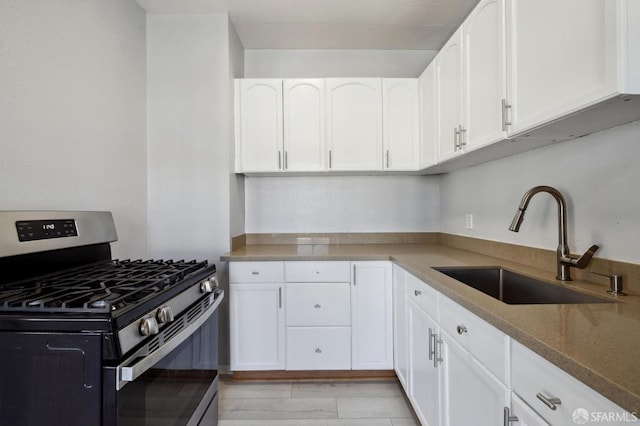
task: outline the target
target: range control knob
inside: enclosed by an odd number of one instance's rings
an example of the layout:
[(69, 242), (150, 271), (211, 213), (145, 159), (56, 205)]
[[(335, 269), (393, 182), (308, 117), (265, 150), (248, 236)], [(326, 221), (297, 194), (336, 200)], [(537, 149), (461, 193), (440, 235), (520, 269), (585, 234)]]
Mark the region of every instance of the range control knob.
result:
[(200, 284), (200, 288), (202, 293), (209, 293), (213, 292), (214, 288), (218, 288), (218, 282), (216, 277), (212, 277), (208, 279), (207, 279)]
[(161, 324), (170, 322), (174, 321), (174, 315), (172, 310), (170, 306), (165, 306), (167, 307), (162, 307), (157, 310), (156, 316), (157, 322)]
[(140, 328), (140, 333), (144, 336), (149, 336), (153, 335), (158, 334), (159, 331), (158, 324), (155, 318), (151, 317), (147, 317), (149, 318), (145, 318), (141, 321)]

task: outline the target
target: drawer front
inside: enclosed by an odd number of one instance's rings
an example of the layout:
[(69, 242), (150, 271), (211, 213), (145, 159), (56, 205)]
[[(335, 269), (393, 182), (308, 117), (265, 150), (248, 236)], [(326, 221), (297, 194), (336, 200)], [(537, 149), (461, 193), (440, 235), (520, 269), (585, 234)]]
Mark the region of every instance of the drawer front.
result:
[(288, 327), (287, 332), (287, 343), (286, 370), (349, 370), (351, 366), (351, 327)]
[(441, 295), (439, 300), (440, 306), (440, 325), (452, 338), (464, 347), (502, 382), (506, 383), (508, 365), (507, 360), (507, 355), (509, 340), (507, 336), (488, 323), (446, 297)]
[(286, 287), (286, 297), (287, 303), (286, 322), (287, 326), (350, 326), (350, 283), (288, 283)]
[(285, 262), (285, 272), (286, 282), (350, 282), (350, 262), (334, 261), (299, 261), (297, 262)]
[[(623, 418), (631, 419), (632, 415), (603, 396), (522, 345), (518, 342), (512, 341), (512, 387), (515, 393), (519, 396), (549, 423), (554, 425), (571, 424), (576, 424), (573, 418), (578, 409), (587, 410), (589, 416), (596, 415), (600, 413), (610, 413), (617, 418)], [(554, 404), (557, 409), (553, 410), (537, 397), (538, 394), (547, 399), (556, 398), (560, 400), (560, 404)]]
[(283, 282), (284, 280), (283, 267), (283, 262), (231, 262), (229, 266), (229, 275), (231, 283), (262, 283)]
[(438, 292), (430, 286), (407, 272), (406, 278), (407, 276), (406, 284), (407, 282), (406, 291), (409, 299), (414, 301), (414, 302), (437, 322), (439, 318), (438, 305)]

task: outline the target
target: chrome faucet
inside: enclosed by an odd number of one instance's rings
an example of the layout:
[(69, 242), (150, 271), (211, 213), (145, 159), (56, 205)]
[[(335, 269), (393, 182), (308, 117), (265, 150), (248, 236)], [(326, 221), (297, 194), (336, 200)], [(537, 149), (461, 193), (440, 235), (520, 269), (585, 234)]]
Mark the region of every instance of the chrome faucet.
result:
[(585, 269), (600, 246), (593, 245), (581, 256), (571, 254), (567, 244), (567, 230), (566, 207), (566, 202), (562, 194), (555, 188), (548, 186), (536, 186), (527, 191), (524, 195), (514, 218), (509, 228), (509, 231), (518, 232), (524, 218), (524, 214), (532, 197), (539, 192), (546, 192), (553, 196), (557, 203), (558, 207), (558, 219), (559, 241), (557, 249), (557, 274), (556, 279), (564, 281), (571, 281), (570, 267), (575, 267), (581, 269)]

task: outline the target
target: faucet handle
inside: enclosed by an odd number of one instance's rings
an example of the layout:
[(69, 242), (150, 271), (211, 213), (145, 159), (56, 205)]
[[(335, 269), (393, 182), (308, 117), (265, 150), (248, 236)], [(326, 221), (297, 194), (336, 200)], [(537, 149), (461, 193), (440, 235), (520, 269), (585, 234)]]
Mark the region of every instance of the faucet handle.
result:
[(579, 257), (574, 255), (564, 256), (561, 258), (561, 262), (580, 269), (584, 269), (587, 267), (596, 251), (599, 249), (599, 245), (592, 245), (583, 255)]

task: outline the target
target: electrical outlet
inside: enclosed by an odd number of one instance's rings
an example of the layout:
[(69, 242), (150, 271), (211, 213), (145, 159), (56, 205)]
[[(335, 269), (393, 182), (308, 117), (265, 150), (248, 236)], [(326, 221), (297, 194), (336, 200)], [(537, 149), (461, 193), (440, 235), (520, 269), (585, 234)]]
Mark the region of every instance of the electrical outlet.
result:
[(471, 213), (467, 213), (465, 219), (465, 223), (466, 229), (473, 229), (473, 216)]

